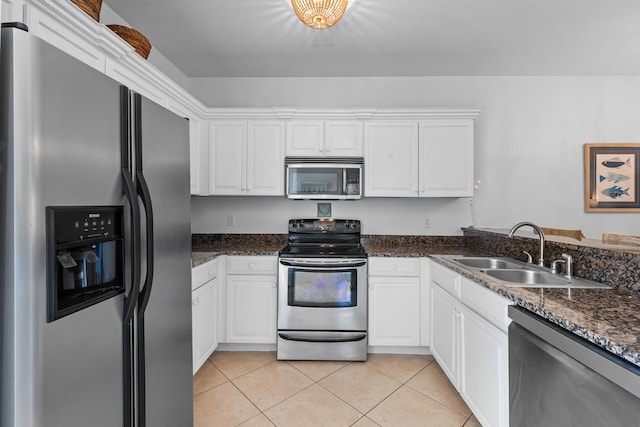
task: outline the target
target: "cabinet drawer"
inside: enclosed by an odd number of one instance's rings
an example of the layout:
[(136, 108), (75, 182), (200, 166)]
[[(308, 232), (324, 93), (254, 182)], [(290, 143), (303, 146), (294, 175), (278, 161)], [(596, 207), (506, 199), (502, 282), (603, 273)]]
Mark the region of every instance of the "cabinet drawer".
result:
[(200, 265), (193, 268), (192, 271), (192, 290), (194, 290), (216, 277), (217, 277), (218, 273), (218, 269), (219, 261), (217, 257), (216, 259), (212, 260)]
[(431, 263), (430, 280), (436, 283), (449, 293), (457, 298), (460, 298), (460, 276), (459, 274), (440, 265), (432, 261)]
[(227, 259), (227, 274), (277, 274), (277, 257), (273, 256), (229, 256)]
[(420, 262), (419, 258), (382, 257), (371, 257), (368, 262), (368, 271), (370, 276), (420, 276)]
[(462, 276), (460, 288), (460, 300), (466, 305), (481, 316), (505, 332), (506, 332), (510, 321), (507, 312), (507, 307), (513, 303), (510, 300)]

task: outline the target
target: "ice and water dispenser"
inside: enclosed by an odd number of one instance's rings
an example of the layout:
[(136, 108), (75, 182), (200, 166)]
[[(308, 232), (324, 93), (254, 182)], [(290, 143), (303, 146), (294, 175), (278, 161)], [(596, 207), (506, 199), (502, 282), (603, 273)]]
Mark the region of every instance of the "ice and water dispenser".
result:
[(73, 207), (46, 207), (47, 225), (47, 321), (50, 322), (110, 298), (124, 291), (124, 280), (123, 206)]

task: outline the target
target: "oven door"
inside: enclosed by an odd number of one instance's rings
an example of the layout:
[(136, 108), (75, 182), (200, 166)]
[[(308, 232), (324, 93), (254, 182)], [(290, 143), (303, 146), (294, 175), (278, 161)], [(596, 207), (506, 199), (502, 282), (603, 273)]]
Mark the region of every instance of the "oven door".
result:
[(315, 259), (311, 258), (285, 259), (281, 258), (279, 268), (278, 311), (278, 330), (333, 331), (367, 331), (367, 258), (352, 259), (330, 258)]

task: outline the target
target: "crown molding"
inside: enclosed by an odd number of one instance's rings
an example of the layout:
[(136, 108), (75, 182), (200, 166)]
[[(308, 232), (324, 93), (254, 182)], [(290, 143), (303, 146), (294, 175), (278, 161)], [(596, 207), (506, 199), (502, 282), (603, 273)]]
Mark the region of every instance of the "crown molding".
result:
[(221, 119), (243, 119), (247, 120), (272, 119), (282, 119), (353, 120), (389, 120), (410, 119), (414, 120), (431, 119), (476, 119), (482, 110), (473, 108), (395, 108), (391, 109), (377, 108), (306, 108), (284, 107), (276, 107), (272, 108), (207, 108), (203, 118), (212, 120)]

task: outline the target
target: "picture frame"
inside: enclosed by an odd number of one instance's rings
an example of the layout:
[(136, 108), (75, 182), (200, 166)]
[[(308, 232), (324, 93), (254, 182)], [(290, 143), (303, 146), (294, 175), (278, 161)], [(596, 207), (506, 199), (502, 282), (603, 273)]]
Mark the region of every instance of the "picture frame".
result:
[(586, 143), (584, 147), (584, 168), (585, 212), (640, 212), (640, 143)]

